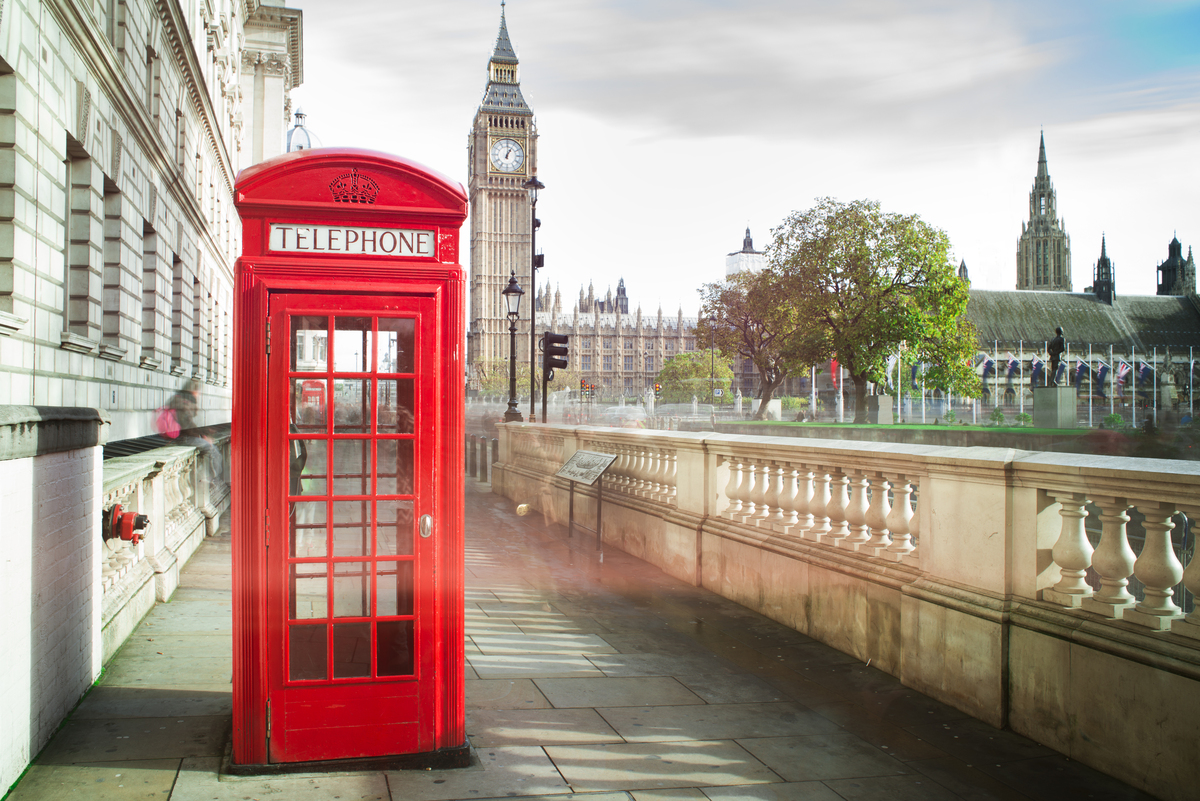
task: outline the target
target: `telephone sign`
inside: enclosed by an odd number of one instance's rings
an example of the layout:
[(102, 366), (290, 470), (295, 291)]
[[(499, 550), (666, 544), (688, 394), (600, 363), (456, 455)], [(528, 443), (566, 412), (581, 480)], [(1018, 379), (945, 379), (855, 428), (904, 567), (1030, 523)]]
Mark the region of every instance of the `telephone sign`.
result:
[(234, 764), (240, 767), (373, 759), (400, 766), (408, 759), (423, 766), (465, 764), (463, 609), (463, 408), (464, 274), (458, 260), (459, 231), (467, 212), (463, 187), (405, 159), (364, 151), (320, 148), (287, 154), (241, 172), (234, 197), (243, 225), (243, 253), (236, 266), (232, 503), (234, 594)]

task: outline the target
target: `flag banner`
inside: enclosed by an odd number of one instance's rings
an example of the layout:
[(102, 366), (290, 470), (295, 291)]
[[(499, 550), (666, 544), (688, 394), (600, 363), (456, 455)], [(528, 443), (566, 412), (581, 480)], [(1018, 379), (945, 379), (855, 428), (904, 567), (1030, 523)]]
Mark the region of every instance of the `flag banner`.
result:
[(1043, 373), (1044, 364), (1038, 357), (1034, 356), (1031, 360), (1031, 387), (1036, 385), (1041, 378)]
[(1143, 387), (1147, 382), (1152, 380), (1153, 376), (1153, 370), (1146, 362), (1141, 362), (1137, 374), (1137, 383), (1139, 387)]
[(1006, 373), (1008, 388), (1011, 388), (1014, 377), (1019, 369), (1021, 363), (1009, 353), (1007, 364)]
[(888, 357), (886, 369), (886, 385), (888, 389), (894, 391), (895, 387), (894, 388), (896, 370), (896, 366), (898, 359), (898, 355), (893, 355)]
[(911, 368), (911, 388), (914, 390), (919, 390), (918, 377), (920, 366), (914, 363)]
[(1064, 379), (1067, 369), (1067, 365), (1065, 361), (1059, 363), (1055, 376), (1053, 378), (1053, 384), (1058, 385)]
[(1124, 397), (1124, 386), (1132, 368), (1126, 362), (1122, 361), (1118, 367), (1116, 379), (1117, 383), (1119, 397)]
[(1086, 366), (1082, 359), (1077, 359), (1077, 363), (1075, 373), (1074, 385), (1077, 392), (1081, 391), (1081, 385), (1084, 378), (1088, 371)]
[(983, 367), (982, 378), (986, 380), (994, 371), (995, 365), (994, 360), (989, 357), (983, 361)]
[(1106, 393), (1107, 379), (1110, 371), (1110, 367), (1107, 363), (1100, 362), (1100, 368), (1097, 376), (1098, 392), (1101, 399), (1106, 399), (1107, 397)]
[(831, 359), (830, 366), (830, 371), (832, 383), (835, 390), (838, 386), (839, 376), (839, 364), (835, 357), (835, 359)]

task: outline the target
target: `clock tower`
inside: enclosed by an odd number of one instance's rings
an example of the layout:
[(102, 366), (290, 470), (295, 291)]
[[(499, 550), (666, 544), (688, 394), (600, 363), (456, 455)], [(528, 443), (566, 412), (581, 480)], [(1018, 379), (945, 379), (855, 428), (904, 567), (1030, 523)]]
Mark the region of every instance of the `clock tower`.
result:
[(504, 311), (502, 293), (513, 271), (526, 295), (522, 303), (517, 340), (519, 365), (528, 363), (529, 319), (533, 313), (536, 288), (531, 277), (531, 209), (529, 193), (522, 185), (536, 173), (537, 135), (533, 112), (524, 100), (519, 85), (518, 60), (509, 36), (502, 3), (500, 28), (488, 67), (488, 80), (484, 96), (476, 114), (468, 140), (468, 190), (470, 201), (470, 299), (468, 341), (468, 368), (473, 388), (478, 371), (494, 364), (506, 367), (509, 354), (509, 324)]

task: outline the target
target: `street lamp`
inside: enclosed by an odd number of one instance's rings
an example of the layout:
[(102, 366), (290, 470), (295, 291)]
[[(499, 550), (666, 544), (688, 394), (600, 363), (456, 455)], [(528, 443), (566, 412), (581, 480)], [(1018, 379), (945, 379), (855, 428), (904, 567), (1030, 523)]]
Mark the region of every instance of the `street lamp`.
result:
[(715, 330), (716, 318), (710, 316), (708, 321), (710, 326), (710, 402), (715, 406)]
[[(536, 208), (539, 190), (545, 188), (535, 175), (521, 185), (529, 192), (531, 207), (531, 281), (535, 291), (538, 286), (536, 275), (536, 270), (543, 265), (543, 258), (536, 254), (536, 233), (541, 224), (536, 215)], [(530, 343), (530, 421), (536, 421), (535, 404), (536, 381), (535, 377), (536, 363), (536, 336), (535, 329), (536, 305), (531, 310)]]
[(514, 270), (510, 275), (510, 280), (502, 293), (508, 318), (510, 322), (510, 371), (508, 407), (504, 415), (504, 422), (522, 422), (522, 417), (517, 407), (516, 390), (516, 325), (518, 317), (521, 298), (524, 293), (517, 283)]

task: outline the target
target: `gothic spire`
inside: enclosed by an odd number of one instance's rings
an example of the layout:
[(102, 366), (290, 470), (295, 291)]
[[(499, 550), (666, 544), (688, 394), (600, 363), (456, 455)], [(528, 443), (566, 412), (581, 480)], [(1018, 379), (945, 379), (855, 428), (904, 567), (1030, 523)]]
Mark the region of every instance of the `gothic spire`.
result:
[(507, 29), (504, 6), (504, 2), (500, 3), (502, 9), (500, 26), (491, 61), (509, 64), (517, 64), (518, 60)]
[(532, 116), (532, 112), (525, 101), (519, 87), (518, 60), (508, 32), (503, 3), (499, 30), (488, 68), (488, 82), (480, 110), (500, 112), (522, 116)]
[(1102, 250), (1100, 258), (1103, 260), (1107, 259), (1106, 248), (1106, 235), (1102, 232)]
[(1037, 178), (1044, 178), (1048, 177), (1048, 169), (1044, 138), (1044, 131), (1041, 134), (1039, 149), (1039, 156)]

